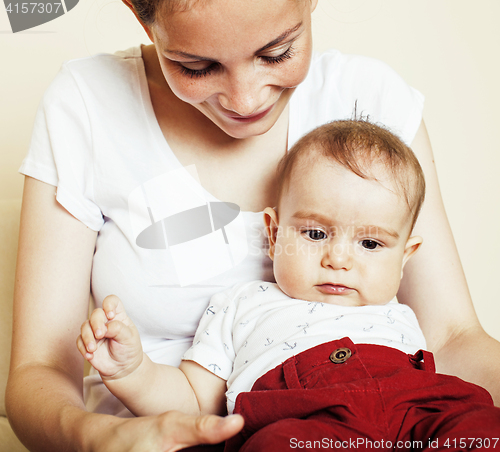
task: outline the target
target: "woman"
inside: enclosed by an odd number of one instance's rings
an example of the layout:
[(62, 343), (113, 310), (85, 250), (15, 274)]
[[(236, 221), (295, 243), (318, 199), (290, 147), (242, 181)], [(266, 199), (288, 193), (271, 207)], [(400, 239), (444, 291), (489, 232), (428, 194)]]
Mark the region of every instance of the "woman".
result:
[[(82, 361), (74, 343), (87, 313), (90, 282), (97, 303), (112, 292), (120, 297), (139, 328), (149, 355), (160, 362), (171, 363), (179, 360), (212, 293), (241, 279), (271, 278), (258, 233), (263, 208), (274, 205), (274, 170), (279, 159), (301, 134), (322, 122), (357, 114), (368, 115), (394, 129), (413, 147), (424, 169), (428, 186), (427, 199), (415, 232), (424, 237), (426, 245), (407, 268), (398, 299), (414, 308), (440, 371), (453, 374), (486, 387), (499, 404), (500, 392), (490, 356), (500, 356), (500, 345), (485, 334), (477, 321), (441, 200), (429, 141), (421, 117), (421, 98), (381, 63), (359, 58), (348, 59), (334, 52), (311, 62), (310, 16), (316, 0), (197, 1), (181, 0), (148, 1), (124, 0), (141, 22), (155, 45), (112, 56), (93, 58), (67, 64), (48, 91), (38, 115), (31, 151), (22, 168), (26, 175), (16, 291), (12, 361), (7, 398), (9, 417), (16, 432), (32, 450), (175, 450), (183, 446), (224, 440), (241, 428), (241, 418), (191, 418), (172, 413), (153, 417), (124, 419), (125, 412), (104, 391), (94, 375), (86, 383), (87, 409), (82, 399)], [(174, 211), (171, 197), (158, 195), (174, 177), (171, 172), (191, 165), (195, 167), (208, 201), (238, 204), (249, 249), (224, 272), (213, 271), (210, 278), (193, 278), (171, 254), (165, 259), (168, 246), (150, 232)], [(196, 267), (198, 255), (186, 264)], [(186, 287), (180, 287), (183, 279), (190, 280)]]

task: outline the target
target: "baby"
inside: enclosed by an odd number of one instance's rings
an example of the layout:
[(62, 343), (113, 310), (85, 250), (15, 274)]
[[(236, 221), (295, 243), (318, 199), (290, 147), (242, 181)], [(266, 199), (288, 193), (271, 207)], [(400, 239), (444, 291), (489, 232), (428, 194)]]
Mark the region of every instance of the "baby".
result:
[[(262, 281), (245, 282), (212, 297), (191, 346), (178, 368), (153, 363), (142, 351), (139, 335), (116, 297), (108, 297), (83, 326), (78, 346), (83, 356), (98, 370), (106, 386), (136, 415), (155, 414), (174, 409), (190, 413), (241, 413), (245, 420), (244, 430), (226, 444), (226, 450), (260, 451), (310, 447), (409, 448), (439, 447), (464, 450), (460, 438), (491, 439), (500, 431), (500, 409), (494, 408), (489, 394), (479, 387), (450, 376), (435, 374), (432, 354), (425, 351), (425, 341), (413, 311), (395, 300), (405, 265), (422, 243), (422, 238), (410, 235), (424, 199), (425, 185), (422, 169), (412, 151), (391, 132), (363, 120), (328, 123), (305, 136), (290, 150), (279, 165), (278, 207), (265, 209), (264, 216), (276, 284)], [(479, 443), (466, 444), (466, 449), (480, 447)]]

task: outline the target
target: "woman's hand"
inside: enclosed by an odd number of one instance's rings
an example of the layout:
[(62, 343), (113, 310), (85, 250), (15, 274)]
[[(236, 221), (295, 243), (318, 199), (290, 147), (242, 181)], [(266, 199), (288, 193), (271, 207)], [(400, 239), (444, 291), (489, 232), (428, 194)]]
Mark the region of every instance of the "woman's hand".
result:
[(112, 418), (116, 421), (110, 429), (102, 430), (95, 435), (90, 445), (90, 450), (110, 452), (170, 452), (201, 444), (217, 444), (226, 440), (238, 433), (243, 426), (243, 418), (239, 415), (221, 417), (213, 415), (197, 416), (188, 415), (175, 411), (171, 411), (160, 415), (127, 419)]
[(143, 352), (138, 331), (133, 323), (127, 315), (120, 299), (114, 295), (110, 295), (103, 300), (102, 307), (94, 310), (88, 320), (84, 322), (81, 328), (81, 333), (77, 340), (77, 346), (80, 352), (100, 374), (103, 379), (118, 379), (128, 375), (138, 368), (143, 359)]

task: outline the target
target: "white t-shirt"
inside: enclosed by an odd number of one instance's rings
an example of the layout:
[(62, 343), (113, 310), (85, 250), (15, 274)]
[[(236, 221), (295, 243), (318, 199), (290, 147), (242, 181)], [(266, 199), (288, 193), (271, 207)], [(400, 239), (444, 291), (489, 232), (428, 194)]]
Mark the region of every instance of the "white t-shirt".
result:
[(218, 376), (226, 380), (228, 388), (226, 393), (228, 412), (232, 413), (237, 395), (250, 390), (257, 379), (289, 358), (315, 346), (348, 336), (353, 342), (389, 346), (410, 354), (427, 347), (415, 315), (409, 307), (398, 303), (394, 300), (385, 305), (355, 306), (341, 306), (325, 303), (305, 301), (288, 297), (276, 284), (260, 281), (238, 284), (233, 288), (213, 296), (201, 320), (191, 348), (184, 355), (183, 359), (194, 361)]
[[(111, 55), (104, 54), (66, 62), (46, 92), (37, 112), (30, 148), (19, 172), (57, 187), (57, 201), (90, 228), (99, 231), (92, 269), (92, 293), (98, 306), (109, 293), (118, 295), (140, 332), (145, 352), (156, 362), (177, 365), (182, 355), (190, 346), (199, 320), (213, 294), (244, 280), (273, 280), (271, 262), (266, 253), (266, 239), (261, 212), (240, 212), (228, 228), (212, 227), (213, 231), (198, 239), (207, 242), (200, 246), (198, 240), (185, 240), (176, 247), (160, 242), (165, 236), (166, 224), (162, 220), (203, 205), (218, 206), (221, 202), (197, 184), (192, 171), (186, 172), (164, 138), (153, 111), (140, 47)], [(343, 55), (336, 50), (314, 57), (307, 79), (297, 88), (290, 101), (289, 147), (305, 133), (328, 121), (352, 117), (355, 106), (358, 114), (369, 115), (372, 121), (383, 123), (410, 144), (420, 124), (424, 97), (409, 86), (387, 65), (369, 58)], [(86, 381), (89, 410), (117, 414), (121, 405), (115, 402), (94, 373)], [(223, 256), (213, 268), (209, 265), (211, 257)]]

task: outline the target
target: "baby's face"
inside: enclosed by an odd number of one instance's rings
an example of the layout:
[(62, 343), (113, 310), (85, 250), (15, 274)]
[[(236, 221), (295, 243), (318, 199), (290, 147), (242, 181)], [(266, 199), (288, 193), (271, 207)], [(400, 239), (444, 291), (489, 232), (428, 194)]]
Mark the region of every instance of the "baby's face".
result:
[(301, 162), (294, 168), (289, 184), (280, 201), (278, 214), (272, 209), (265, 209), (265, 219), (270, 240), (270, 255), (274, 262), (274, 271), (276, 280), (281, 289), (292, 298), (343, 305), (357, 306), (387, 303), (397, 294), (404, 265), (409, 258), (418, 248), (422, 240), (419, 236), (409, 238), (411, 223), (410, 211), (404, 199), (397, 195), (392, 183), (382, 168), (373, 173), (380, 182), (362, 178), (345, 168), (324, 157), (319, 157), (305, 164)]

